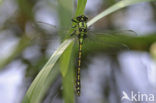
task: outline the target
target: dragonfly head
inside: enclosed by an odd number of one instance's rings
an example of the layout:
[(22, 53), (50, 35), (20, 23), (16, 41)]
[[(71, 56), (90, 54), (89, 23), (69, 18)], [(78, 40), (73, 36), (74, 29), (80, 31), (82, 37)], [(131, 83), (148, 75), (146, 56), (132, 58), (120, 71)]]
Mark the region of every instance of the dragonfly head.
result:
[(76, 18), (79, 22), (87, 22), (88, 18), (84, 15), (81, 15)]

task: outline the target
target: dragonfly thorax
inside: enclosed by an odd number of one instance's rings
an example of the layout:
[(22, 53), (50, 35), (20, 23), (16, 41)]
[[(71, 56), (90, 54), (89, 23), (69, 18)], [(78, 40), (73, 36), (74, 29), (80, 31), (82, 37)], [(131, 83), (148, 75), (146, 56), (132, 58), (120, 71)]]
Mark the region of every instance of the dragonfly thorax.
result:
[(79, 22), (78, 24), (79, 32), (83, 32), (86, 33), (87, 31), (87, 24), (84, 22)]

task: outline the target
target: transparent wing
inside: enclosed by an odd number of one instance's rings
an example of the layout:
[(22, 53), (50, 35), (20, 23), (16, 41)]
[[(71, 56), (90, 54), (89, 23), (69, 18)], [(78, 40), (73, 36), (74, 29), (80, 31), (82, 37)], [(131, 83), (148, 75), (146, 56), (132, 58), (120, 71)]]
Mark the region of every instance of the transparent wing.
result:
[(74, 32), (72, 31), (67, 31), (67, 30), (71, 29), (66, 27), (62, 28), (63, 27), (59, 28), (59, 27), (52, 24), (47, 23), (40, 21), (38, 21), (36, 22), (34, 28), (35, 26), (41, 29), (47, 31), (45, 32), (49, 33), (53, 34), (51, 33), (56, 34), (57, 32), (57, 36), (59, 32), (60, 33), (63, 35), (64, 34), (68, 34)]
[(31, 31), (31, 35), (28, 35), (31, 39), (31, 45), (34, 46), (34, 45), (40, 48), (42, 52), (43, 51), (50, 53), (54, 52), (59, 44), (60, 43), (57, 30), (56, 26), (53, 26), (53, 25), (40, 22), (36, 22), (38, 23), (32, 23), (29, 25), (28, 26), (29, 34), (30, 34), (30, 29)]
[(121, 30), (119, 31), (111, 31), (96, 33), (98, 32), (93, 32), (89, 31), (87, 37), (84, 41), (84, 47), (86, 51), (87, 52), (91, 51), (95, 52), (100, 51), (110, 53), (117, 53), (118, 51), (125, 50), (129, 50), (130, 48), (128, 44), (128, 40), (133, 37), (137, 35), (136, 34), (134, 31), (130, 30)]
[[(87, 35), (87, 39), (86, 37), (84, 41), (84, 47), (82, 48), (85, 48), (84, 51), (100, 51), (107, 52), (111, 53), (111, 52), (115, 53), (121, 50), (128, 50), (130, 49), (128, 45), (127, 46), (128, 42), (127, 41), (128, 37), (132, 37), (137, 35), (137, 33), (131, 30), (121, 30), (101, 32), (97, 32), (89, 30)], [(37, 22), (37, 27), (41, 28), (42, 29), (40, 30), (45, 29), (42, 31), (49, 31), (48, 33), (46, 32), (44, 35), (44, 33), (41, 35), (37, 35), (38, 40), (39, 38), (38, 42), (42, 43), (46, 42), (45, 43), (49, 44), (49, 40), (50, 42), (54, 39), (55, 40), (57, 34), (58, 28), (57, 30), (56, 26), (42, 22)], [(51, 35), (46, 35), (49, 34)], [(41, 42), (42, 41), (44, 42)]]
[(32, 25), (32, 27), (40, 32), (44, 32), (48, 34), (56, 34), (56, 33), (58, 30), (57, 26), (56, 26), (52, 24), (47, 23), (40, 21), (36, 21), (38, 22), (34, 22)]
[(60, 35), (58, 35), (58, 33), (61, 34), (62, 32), (62, 35), (66, 35), (67, 38), (71, 36), (69, 35), (72, 34), (73, 30), (71, 29), (68, 31), (62, 31), (64, 30), (63, 28), (60, 32), (60, 29), (56, 26), (46, 23), (39, 21), (37, 22), (36, 22), (30, 25), (34, 28), (32, 29), (35, 29), (35, 33), (32, 34), (34, 34), (32, 38), (33, 38), (32, 41), (32, 43), (36, 44), (41, 46), (43, 50), (50, 48), (50, 50), (53, 49), (52, 51), (57, 50), (55, 49), (59, 46), (60, 42)]

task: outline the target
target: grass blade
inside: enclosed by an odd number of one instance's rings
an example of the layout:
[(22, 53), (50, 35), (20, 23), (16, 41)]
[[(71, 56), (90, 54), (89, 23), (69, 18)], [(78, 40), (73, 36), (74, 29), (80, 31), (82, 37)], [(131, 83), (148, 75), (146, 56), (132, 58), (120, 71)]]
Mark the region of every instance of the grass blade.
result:
[(59, 3), (58, 8), (58, 13), (59, 17), (58, 15), (59, 19), (59, 35), (61, 38), (61, 40), (63, 40), (67, 37), (70, 36), (66, 33), (63, 32), (69, 30), (70, 26), (71, 26), (71, 22), (73, 10), (73, 4), (74, 6), (73, 0), (58, 0), (58, 5)]
[(76, 17), (80, 15), (84, 14), (85, 7), (87, 2), (87, 0), (78, 0), (78, 2), (76, 12)]
[(56, 65), (58, 60), (63, 53), (66, 49), (74, 40), (75, 39), (68, 39), (66, 40), (65, 40), (53, 54), (46, 64), (43, 68), (39, 73), (32, 83), (27, 92), (24, 98), (22, 103), (40, 103), (44, 96), (49, 86), (53, 81), (59, 72), (59, 69), (54, 66)]
[[(63, 92), (64, 102), (67, 103), (74, 103), (74, 97), (73, 80), (73, 67), (71, 62), (73, 46), (74, 43), (71, 43), (68, 48), (67, 48), (63, 54), (60, 59), (60, 71), (62, 75), (63, 88)], [(65, 38), (69, 37), (70, 33), (71, 34), (70, 32), (66, 33), (63, 32), (67, 30), (71, 31), (69, 29), (71, 25), (72, 22), (71, 22), (73, 10), (74, 4), (73, 0), (59, 0), (59, 5), (58, 9), (59, 13), (60, 27), (60, 33), (58, 34), (62, 34), (61, 39), (65, 39)]]
[(69, 67), (72, 54), (73, 47), (73, 43), (71, 43), (67, 49), (63, 54), (61, 57), (61, 72), (63, 77), (65, 77), (68, 72), (68, 69)]
[(74, 78), (73, 73), (74, 75), (73, 70), (73, 59), (75, 59), (71, 57), (73, 57), (72, 53), (73, 55), (73, 49), (74, 43), (75, 42), (71, 43), (69, 47), (67, 49), (63, 54), (61, 57), (60, 61), (61, 61), (60, 65), (61, 69), (61, 73), (63, 77), (63, 94), (65, 103), (74, 103), (74, 92), (73, 83), (74, 85), (73, 80), (74, 82), (73, 76)]
[(108, 15), (120, 9), (128, 6), (131, 5), (138, 3), (145, 2), (154, 1), (156, 0), (123, 0), (115, 4), (109, 8), (105, 10), (92, 19), (87, 23), (88, 27), (90, 26), (99, 20)]

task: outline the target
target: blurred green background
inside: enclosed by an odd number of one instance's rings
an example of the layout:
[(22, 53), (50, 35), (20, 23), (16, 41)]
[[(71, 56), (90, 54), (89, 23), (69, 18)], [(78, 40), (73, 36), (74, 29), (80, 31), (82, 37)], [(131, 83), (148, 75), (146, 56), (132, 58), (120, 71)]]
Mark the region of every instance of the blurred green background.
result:
[[(133, 90), (133, 92), (138, 93), (154, 94), (156, 99), (156, 42), (156, 2), (145, 2), (133, 5), (117, 11), (108, 16), (99, 20), (89, 28), (89, 34), (101, 34), (107, 31), (117, 31), (123, 35), (106, 35), (101, 38), (93, 40), (91, 38), (89, 43), (84, 46), (81, 75), (81, 97), (68, 97), (73, 99), (78, 103), (127, 103), (127, 100), (121, 100), (124, 90), (129, 96)], [(61, 42), (68, 35), (64, 35), (71, 26), (71, 20), (75, 15), (76, 5), (76, 1), (68, 0), (65, 1), (59, 0), (0, 0), (0, 103), (21, 103), (26, 92), (34, 79), (39, 72), (56, 49), (57, 49)], [(63, 103), (64, 99), (63, 96), (62, 79), (60, 73), (55, 72), (56, 76), (53, 82), (49, 86), (48, 90), (44, 95), (41, 101), (43, 103)], [(87, 0), (85, 11), (85, 14), (90, 20), (101, 12), (119, 1), (120, 0)], [(76, 67), (76, 58), (77, 52), (74, 51), (71, 66)], [(128, 33), (126, 30), (133, 31)], [(101, 42), (95, 42), (101, 39)], [(142, 100), (138, 103), (144, 103)], [(133, 101), (129, 101), (130, 103), (134, 103)]]

